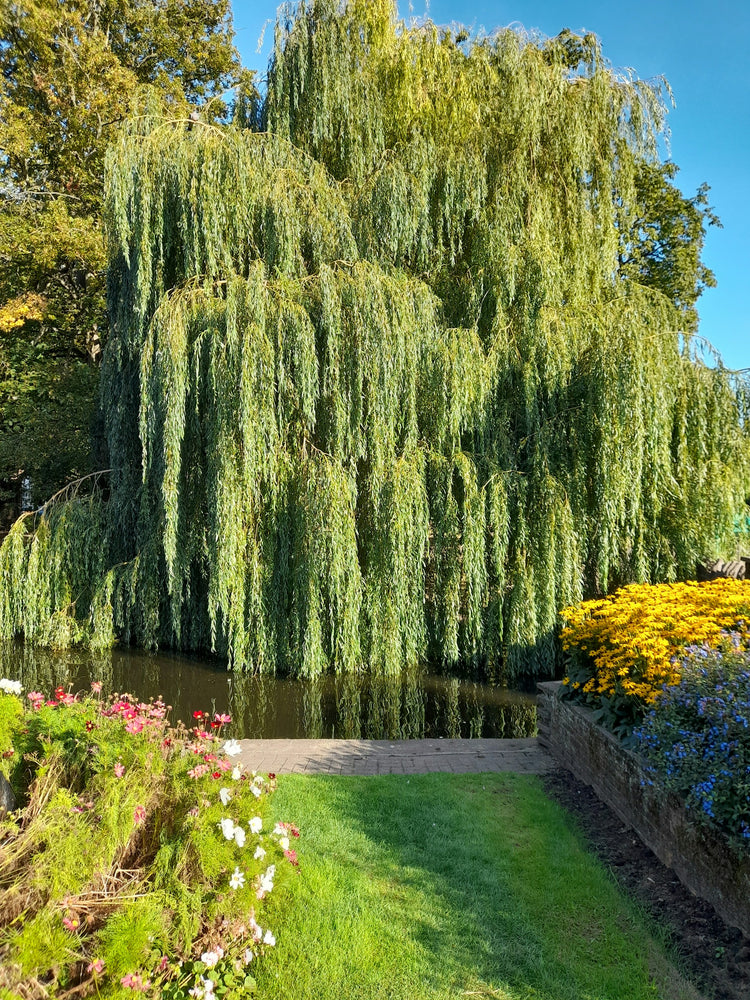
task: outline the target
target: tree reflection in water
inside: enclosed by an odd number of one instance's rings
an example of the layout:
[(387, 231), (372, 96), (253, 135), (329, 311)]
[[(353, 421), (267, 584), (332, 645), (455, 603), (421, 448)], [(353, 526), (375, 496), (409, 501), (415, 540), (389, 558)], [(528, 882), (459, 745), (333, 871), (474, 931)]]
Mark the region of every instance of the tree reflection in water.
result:
[(127, 692), (144, 701), (160, 695), (172, 707), (172, 717), (191, 725), (195, 709), (232, 715), (235, 736), (257, 738), (347, 738), (392, 739), (479, 737), (516, 738), (536, 735), (536, 707), (533, 695), (472, 680), (431, 674), (423, 667), (413, 667), (394, 677), (365, 674), (330, 675), (302, 681), (226, 671), (220, 662), (170, 652), (148, 653), (134, 649), (117, 649), (100, 653), (81, 650), (54, 651), (7, 643), (0, 645), (1, 675), (21, 681), (25, 693), (36, 689), (46, 695), (60, 685), (74, 692), (90, 690), (91, 681), (102, 681), (104, 693)]

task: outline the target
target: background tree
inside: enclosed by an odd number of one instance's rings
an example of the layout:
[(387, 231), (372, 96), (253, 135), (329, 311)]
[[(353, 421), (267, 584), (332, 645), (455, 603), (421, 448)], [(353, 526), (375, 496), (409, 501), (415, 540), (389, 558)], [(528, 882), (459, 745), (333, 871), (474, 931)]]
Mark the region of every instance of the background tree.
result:
[(110, 337), (103, 367), (104, 418), (113, 470), (110, 496), (58, 503), (14, 526), (0, 553), (7, 586), (0, 594), (0, 633), (54, 643), (129, 641), (218, 651), (235, 666), (305, 675), (370, 668), (387, 674), (425, 657), (449, 670), (472, 665), (509, 678), (554, 673), (556, 616), (561, 606), (632, 580), (668, 580), (693, 574), (699, 556), (730, 551), (750, 480), (747, 389), (724, 371), (707, 369), (691, 353), (695, 299), (708, 276), (699, 261), (706, 205), (682, 199), (656, 157), (665, 90), (612, 72), (593, 35), (537, 39), (507, 29), (475, 42), (431, 24), (405, 26), (390, 0), (312, 0), (278, 25), (266, 96), (242, 117), (259, 129), (220, 128), (142, 115), (126, 128), (107, 160)]
[(101, 219), (105, 151), (120, 122), (144, 100), (147, 87), (172, 115), (185, 118), (189, 104), (200, 105), (205, 119), (220, 120), (228, 113), (221, 94), (239, 79), (228, 0), (104, 0), (15, 0), (0, 11), (0, 384), (0, 500), (16, 500), (21, 476), (29, 477), (36, 505), (66, 481), (90, 471), (92, 423), (98, 388), (97, 364), (106, 338), (105, 253)]

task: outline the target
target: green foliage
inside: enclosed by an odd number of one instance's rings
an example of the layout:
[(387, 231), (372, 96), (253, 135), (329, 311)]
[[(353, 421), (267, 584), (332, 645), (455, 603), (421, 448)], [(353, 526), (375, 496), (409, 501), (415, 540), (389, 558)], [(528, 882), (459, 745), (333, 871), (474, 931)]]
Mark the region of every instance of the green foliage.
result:
[(666, 687), (656, 706), (647, 714), (634, 734), (637, 750), (646, 759), (646, 770), (653, 778), (648, 780), (677, 794), (698, 819), (718, 829), (744, 851), (750, 843), (750, 736), (750, 651), (746, 632), (724, 633), (719, 650), (705, 644), (688, 647), (679, 661), (679, 682)]
[(43, 982), (48, 997), (96, 994), (112, 998), (140, 984), (155, 995), (185, 998), (210, 966), (211, 951), (223, 962), (216, 967), (224, 983), (238, 973), (234, 1000), (251, 993), (250, 962), (274, 944), (273, 935), (260, 929), (270, 893), (273, 902), (298, 863), (290, 840), (300, 832), (285, 823), (263, 829), (267, 798), (275, 785), (236, 762), (239, 747), (218, 737), (229, 718), (202, 716), (191, 731), (168, 726), (163, 702), (139, 703), (125, 695), (107, 702), (94, 697), (78, 698), (58, 687), (52, 699), (30, 691), (30, 707), (23, 713), (17, 695), (0, 692), (0, 711), (6, 720), (5, 703), (14, 702), (17, 708), (11, 723), (11, 777), (20, 807), (2, 822), (0, 857), (0, 987), (12, 990)]
[[(112, 326), (101, 381), (111, 465), (111, 500), (80, 507), (75, 524), (52, 508), (34, 535), (16, 527), (0, 555), (12, 592), (0, 607), (0, 634), (104, 643), (112, 638), (216, 650), (237, 667), (314, 676), (329, 668), (346, 674), (368, 663), (383, 674), (427, 656), (449, 668), (468, 662), (511, 677), (556, 671), (555, 616), (561, 607), (621, 583), (691, 576), (698, 557), (732, 548), (734, 523), (749, 489), (748, 390), (724, 371), (706, 369), (691, 352), (695, 298), (709, 277), (699, 260), (704, 224), (712, 220), (703, 192), (688, 202), (670, 182), (674, 172), (655, 159), (667, 86), (623, 78), (606, 65), (594, 35), (538, 40), (507, 29), (470, 43), (432, 25), (406, 26), (389, 0), (313, 1), (279, 22), (259, 131), (169, 120), (151, 110), (130, 122), (107, 158), (108, 293)], [(63, 588), (56, 569), (18, 593), (42, 545), (75, 554)]]
[(189, 101), (201, 105), (204, 119), (212, 121), (228, 116), (221, 92), (242, 78), (245, 92), (252, 84), (240, 72), (234, 50), (228, 0), (160, 0), (156, 4), (139, 0), (64, 0), (22, 0), (2, 6), (0, 17), (0, 326), (0, 485), (9, 500), (22, 471), (30, 479), (36, 505), (64, 483), (91, 471), (91, 427), (98, 389), (98, 365), (107, 331), (105, 299), (105, 249), (101, 221), (104, 154), (123, 118), (137, 110), (147, 89), (171, 116), (187, 118)]

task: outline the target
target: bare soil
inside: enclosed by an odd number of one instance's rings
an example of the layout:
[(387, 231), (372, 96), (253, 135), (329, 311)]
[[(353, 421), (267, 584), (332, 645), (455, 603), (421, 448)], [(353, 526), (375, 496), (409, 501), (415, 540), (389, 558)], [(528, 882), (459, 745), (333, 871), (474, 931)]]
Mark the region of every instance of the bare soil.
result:
[(626, 826), (595, 794), (591, 788), (580, 782), (567, 770), (557, 769), (543, 778), (547, 792), (573, 815), (595, 854), (611, 872), (622, 889), (641, 906), (658, 925), (666, 930), (686, 976), (693, 981), (707, 1000), (750, 1000), (750, 939), (739, 930), (728, 925), (719, 917), (711, 905), (695, 896), (679, 882), (674, 872), (662, 864), (631, 828)]

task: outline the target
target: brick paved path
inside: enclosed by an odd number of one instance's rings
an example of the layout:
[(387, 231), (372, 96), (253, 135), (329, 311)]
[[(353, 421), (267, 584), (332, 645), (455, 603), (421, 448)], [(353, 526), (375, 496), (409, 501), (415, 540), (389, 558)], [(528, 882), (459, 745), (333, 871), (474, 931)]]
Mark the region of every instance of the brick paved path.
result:
[(349, 775), (416, 774), (436, 772), (471, 773), (509, 771), (526, 774), (542, 774), (554, 766), (552, 759), (540, 746), (536, 738), (519, 739), (470, 739), (380, 740), (287, 739), (241, 740), (242, 754), (234, 759), (240, 761), (248, 768), (259, 772)]

